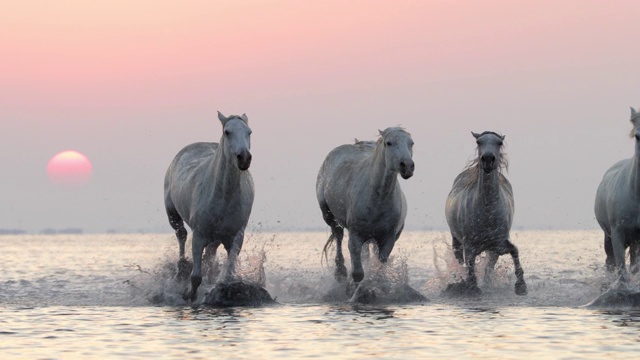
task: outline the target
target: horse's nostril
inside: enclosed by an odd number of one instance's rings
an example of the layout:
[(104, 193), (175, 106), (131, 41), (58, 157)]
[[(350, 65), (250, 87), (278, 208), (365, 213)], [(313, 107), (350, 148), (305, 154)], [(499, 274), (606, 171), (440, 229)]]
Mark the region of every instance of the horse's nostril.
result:
[(404, 168), (402, 169), (406, 168), (406, 164), (403, 160), (400, 164), (401, 168)]

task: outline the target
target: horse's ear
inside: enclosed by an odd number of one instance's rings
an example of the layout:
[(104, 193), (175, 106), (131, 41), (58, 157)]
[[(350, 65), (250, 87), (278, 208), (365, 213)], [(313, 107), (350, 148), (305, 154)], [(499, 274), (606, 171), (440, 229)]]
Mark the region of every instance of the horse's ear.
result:
[(631, 117), (635, 116), (637, 113), (637, 111), (632, 107), (630, 107), (631, 113)]
[(503, 142), (506, 137), (506, 135), (501, 135), (500, 138), (501, 136), (501, 140), (503, 140)]
[(248, 118), (246, 114), (244, 112), (241, 116), (241, 117), (245, 122), (246, 123), (248, 124)]
[(225, 125), (228, 120), (220, 111), (216, 112), (218, 113), (218, 117), (221, 122), (222, 122), (223, 126)]
[(474, 137), (474, 138), (478, 139), (481, 135), (472, 131), (471, 132)]
[(382, 136), (384, 135), (384, 132), (381, 130), (377, 130), (379, 131), (379, 135)]

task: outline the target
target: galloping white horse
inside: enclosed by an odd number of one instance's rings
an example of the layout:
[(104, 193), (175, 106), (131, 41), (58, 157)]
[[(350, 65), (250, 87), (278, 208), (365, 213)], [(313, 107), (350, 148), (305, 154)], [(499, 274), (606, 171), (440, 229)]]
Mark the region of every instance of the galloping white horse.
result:
[(192, 245), (193, 267), (191, 274), (191, 285), (184, 297), (194, 301), (197, 295), (197, 290), (202, 280), (201, 266), (203, 249), (207, 246), (207, 257), (215, 257), (216, 250), (222, 243), (228, 254), (228, 263), (219, 276), (219, 281), (227, 281), (234, 275), (236, 260), (243, 243), (244, 233), (252, 208), (254, 197), (254, 187), (252, 177), (248, 170), (251, 162), (250, 143), (251, 130), (248, 125), (247, 115), (226, 117), (218, 111), (218, 116), (223, 126), (223, 133), (218, 144), (201, 142), (188, 145), (177, 154), (167, 170), (164, 187), (165, 205), (170, 224), (175, 231), (179, 244), (180, 259), (178, 265), (179, 273), (188, 267), (185, 257), (185, 242), (188, 235), (183, 223), (187, 222), (193, 233)]
[(340, 282), (346, 278), (347, 273), (342, 252), (342, 241), (345, 227), (349, 232), (349, 248), (352, 264), (352, 277), (355, 283), (359, 283), (364, 277), (361, 256), (363, 244), (374, 239), (378, 247), (379, 260), (383, 263), (387, 261), (396, 241), (403, 230), (407, 209), (406, 200), (397, 179), (398, 173), (406, 180), (413, 175), (415, 166), (412, 157), (413, 139), (403, 128), (393, 127), (380, 132), (380, 137), (376, 143), (365, 141), (339, 146), (329, 153), (319, 171), (316, 186), (316, 192), (321, 211), (325, 221), (331, 228), (332, 233), (325, 246), (324, 251), (325, 257), (331, 242), (336, 241), (335, 276)]
[(489, 282), (499, 255), (510, 253), (513, 259), (517, 280), (515, 284), (515, 294), (525, 295), (527, 291), (517, 247), (511, 243), (509, 234), (512, 224), (514, 209), (514, 202), (511, 184), (502, 173), (502, 168), (506, 168), (508, 162), (502, 151), (504, 136), (486, 130), (483, 134), (471, 133), (476, 140), (478, 157), (468, 165), (466, 169), (456, 177), (451, 191), (448, 196), (445, 209), (447, 222), (450, 228), (454, 253), (460, 263), (466, 263), (468, 275), (464, 284), (471, 293), (479, 293), (475, 271), (475, 261), (477, 256), (486, 250), (489, 254), (489, 260), (485, 274), (485, 281)]
[(597, 221), (604, 232), (604, 247), (606, 255), (606, 266), (609, 271), (617, 270), (617, 275), (620, 281), (618, 285), (622, 285), (628, 281), (625, 262), (625, 248), (630, 247), (631, 271), (637, 271), (640, 242), (640, 114), (631, 107), (631, 120), (633, 127), (630, 136), (636, 139), (635, 154), (632, 158), (619, 161), (607, 170), (597, 190), (595, 202), (595, 213)]

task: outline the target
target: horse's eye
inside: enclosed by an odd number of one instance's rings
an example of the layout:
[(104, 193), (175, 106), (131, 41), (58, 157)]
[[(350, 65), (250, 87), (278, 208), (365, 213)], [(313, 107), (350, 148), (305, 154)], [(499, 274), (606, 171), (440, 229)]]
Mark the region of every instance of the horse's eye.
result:
[(636, 141), (640, 141), (640, 135), (638, 134), (636, 134), (635, 137)]
[(392, 143), (389, 141), (387, 141), (386, 144), (388, 146), (392, 146)]
[(227, 130), (225, 130), (224, 133), (226, 136), (230, 135), (230, 132)]

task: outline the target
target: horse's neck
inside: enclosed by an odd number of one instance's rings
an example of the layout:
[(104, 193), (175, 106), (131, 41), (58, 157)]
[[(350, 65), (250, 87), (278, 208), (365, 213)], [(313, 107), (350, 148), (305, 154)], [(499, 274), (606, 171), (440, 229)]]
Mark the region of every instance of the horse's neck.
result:
[(373, 153), (368, 160), (369, 162), (366, 167), (365, 173), (369, 180), (370, 188), (371, 189), (373, 198), (380, 199), (393, 196), (395, 188), (397, 184), (397, 173), (387, 168), (385, 159), (384, 148), (382, 144), (378, 144), (375, 148)]
[(233, 161), (225, 156), (222, 141), (211, 160), (207, 169), (207, 178), (213, 181), (213, 192), (211, 195), (215, 194), (216, 197), (220, 197), (220, 193), (225, 197), (233, 195), (235, 191), (240, 185), (240, 180), (241, 172)]
[(500, 188), (500, 175), (499, 171), (495, 170), (488, 174), (487, 174), (479, 167), (478, 185), (477, 183), (479, 197), (483, 202), (488, 204), (495, 202), (499, 198)]

